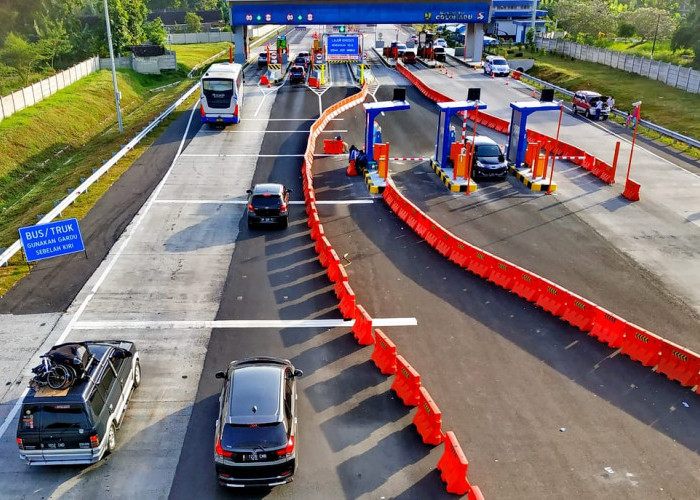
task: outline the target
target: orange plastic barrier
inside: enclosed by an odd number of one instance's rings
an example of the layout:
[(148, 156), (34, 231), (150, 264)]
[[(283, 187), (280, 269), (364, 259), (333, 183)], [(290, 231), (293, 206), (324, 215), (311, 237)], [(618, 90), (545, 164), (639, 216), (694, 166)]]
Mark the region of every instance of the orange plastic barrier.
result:
[(640, 199), (639, 190), (640, 192), (640, 184), (635, 181), (631, 179), (628, 179), (625, 186), (624, 190), (622, 194), (623, 196), (631, 201), (639, 201)]
[(396, 354), (397, 350), (395, 344), (379, 329), (375, 329), (374, 334), (375, 344), (371, 359), (380, 370), (382, 374), (395, 375), (397, 367), (396, 364)]
[(662, 353), (658, 365), (657, 371), (666, 375), (668, 379), (678, 381), (681, 385), (692, 387), (700, 383), (700, 355), (669, 342), (661, 347)]
[(573, 294), (570, 294), (570, 298), (565, 307), (561, 319), (567, 322), (585, 332), (589, 332), (593, 325), (595, 319), (596, 313), (598, 309), (596, 305), (589, 301)]
[(320, 220), (317, 212), (313, 212), (315, 213), (310, 214), (307, 223), (308, 227), (312, 228), (312, 239), (316, 239), (317, 238), (313, 238), (313, 230), (314, 226), (318, 226), (320, 224)]
[(468, 499), (466, 500), (484, 500), (484, 497), (479, 487), (475, 485), (472, 485), (468, 495)]
[(319, 256), (319, 260), (323, 267), (328, 267), (329, 261), (329, 257), (328, 253), (332, 248), (327, 238), (324, 236), (317, 240), (315, 246), (315, 250)]
[(352, 333), (360, 345), (369, 345), (375, 342), (372, 333), (372, 319), (366, 311), (361, 305), (356, 305), (355, 312), (355, 322), (352, 328)]
[(335, 294), (338, 299), (342, 298), (344, 290), (343, 283), (348, 283), (348, 276), (346, 271), (343, 265), (339, 265), (337, 280), (335, 280), (334, 289)]
[(394, 381), (391, 388), (403, 402), (406, 406), (417, 406), (420, 401), (420, 394), (419, 390), (421, 386), (420, 376), (417, 372), (401, 355), (396, 355), (396, 372)]
[[(343, 141), (324, 139), (324, 153), (329, 154), (343, 154)], [(335, 111), (337, 108), (332, 110)], [(330, 107), (333, 108), (333, 106)]]
[(471, 487), (467, 479), (468, 466), (468, 462), (456, 438), (454, 432), (448, 430), (444, 443), (444, 451), (437, 465), (437, 469), (441, 471), (441, 480), (446, 483), (448, 492), (463, 495), (470, 491)]
[(496, 264), (497, 259), (486, 252), (477, 249), (473, 257), (467, 264), (467, 269), (471, 272), (485, 279), (488, 279), (491, 273), (492, 269)]
[(342, 265), (338, 256), (334, 249), (330, 248), (328, 251), (328, 264), (326, 272), (328, 277), (331, 282), (335, 283), (338, 279), (340, 275), (340, 268)]
[(419, 387), (419, 403), (417, 407), (417, 411), (412, 421), (425, 444), (437, 445), (444, 441), (445, 436), (442, 431), (442, 427), (441, 412), (427, 391), (424, 387)]
[(475, 258), (476, 250), (473, 246), (463, 241), (459, 240), (454, 240), (453, 250), (450, 255), (450, 260), (456, 264), (464, 268), (468, 266), (470, 261)]
[(509, 291), (514, 281), (514, 270), (512, 265), (504, 263), (498, 259), (495, 259), (495, 266), (492, 267), (488, 280), (501, 287)]
[(570, 297), (568, 293), (559, 287), (549, 282), (545, 282), (545, 286), (541, 290), (540, 294), (535, 301), (535, 304), (555, 316), (561, 316)]
[(514, 268), (518, 270), (514, 272), (513, 281), (511, 291), (517, 295), (531, 302), (535, 302), (539, 296), (543, 281), (540, 277), (527, 272), (520, 268)]
[(630, 323), (625, 323), (621, 352), (632, 359), (641, 363), (645, 366), (654, 367), (660, 361), (663, 339), (653, 334)]
[(439, 236), (439, 238), (436, 243), (435, 248), (439, 253), (445, 257), (449, 258), (452, 252), (453, 246), (452, 242), (453, 238), (447, 233), (443, 231)]
[[(321, 225), (320, 220), (312, 226), (311, 233), (310, 232), (311, 237), (314, 241), (318, 241), (321, 238), (325, 236), (325, 232), (322, 223)], [(315, 214), (315, 217), (318, 218), (317, 214)]]
[(356, 297), (352, 289), (347, 282), (342, 282), (342, 290), (340, 302), (339, 307), (341, 314), (344, 319), (354, 319), (356, 306)]
[(594, 322), (590, 331), (590, 335), (599, 339), (599, 341), (604, 342), (611, 347), (616, 348), (620, 347), (622, 344), (625, 323), (623, 319), (603, 309), (598, 308), (595, 315)]

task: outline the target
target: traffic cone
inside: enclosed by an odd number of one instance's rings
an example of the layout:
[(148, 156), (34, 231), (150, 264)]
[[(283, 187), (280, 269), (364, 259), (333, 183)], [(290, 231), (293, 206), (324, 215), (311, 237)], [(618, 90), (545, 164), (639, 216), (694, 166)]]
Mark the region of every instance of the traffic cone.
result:
[(536, 98), (536, 91), (533, 87), (532, 96), (530, 97), (535, 98)]
[(454, 74), (453, 69), (450, 74), (450, 78), (453, 78)]
[(271, 88), (271, 85), (269, 81), (268, 80), (267, 87), (267, 88)]
[(494, 79), (494, 74), (492, 70), (491, 73), (491, 79)]
[(509, 81), (510, 77), (509, 74), (506, 79), (505, 85), (507, 86), (509, 85)]

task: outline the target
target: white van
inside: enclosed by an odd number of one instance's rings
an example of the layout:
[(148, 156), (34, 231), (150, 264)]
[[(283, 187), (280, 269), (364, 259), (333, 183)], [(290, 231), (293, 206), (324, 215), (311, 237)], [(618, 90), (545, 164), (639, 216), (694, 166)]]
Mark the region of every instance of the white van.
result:
[(483, 66), (483, 70), (484, 74), (495, 76), (509, 76), (510, 70), (508, 63), (504, 57), (500, 56), (495, 56), (491, 55), (486, 57)]

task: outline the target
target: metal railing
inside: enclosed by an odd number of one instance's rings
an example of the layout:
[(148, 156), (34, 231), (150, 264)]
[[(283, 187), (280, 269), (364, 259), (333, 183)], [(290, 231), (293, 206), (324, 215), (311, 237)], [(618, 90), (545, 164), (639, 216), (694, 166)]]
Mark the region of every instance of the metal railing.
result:
[[(662, 135), (696, 148), (700, 148), (700, 141), (683, 135), (655, 124), (652, 122), (640, 119), (639, 124), (647, 128)], [(554, 89), (554, 91), (571, 98), (575, 93), (547, 82), (521, 72), (519, 77), (521, 80), (526, 79), (544, 87)], [(624, 118), (627, 118), (627, 113), (616, 109), (610, 111), (617, 116)]]

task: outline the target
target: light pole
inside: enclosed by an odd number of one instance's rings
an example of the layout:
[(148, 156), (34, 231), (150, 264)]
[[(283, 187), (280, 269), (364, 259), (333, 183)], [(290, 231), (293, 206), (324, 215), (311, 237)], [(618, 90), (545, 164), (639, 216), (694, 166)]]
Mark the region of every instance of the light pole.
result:
[(651, 53), (651, 57), (650, 57), (653, 61), (653, 56), (657, 37), (659, 24), (660, 18), (660, 16), (658, 16), (656, 25), (654, 37), (652, 47)]
[(120, 106), (120, 93), (118, 90), (114, 57), (109, 16), (108, 9), (107, 0), (103, 0), (104, 6), (106, 25), (108, 46), (110, 55), (112, 75), (115, 98), (115, 102), (118, 122), (119, 134), (123, 133), (122, 120)]

